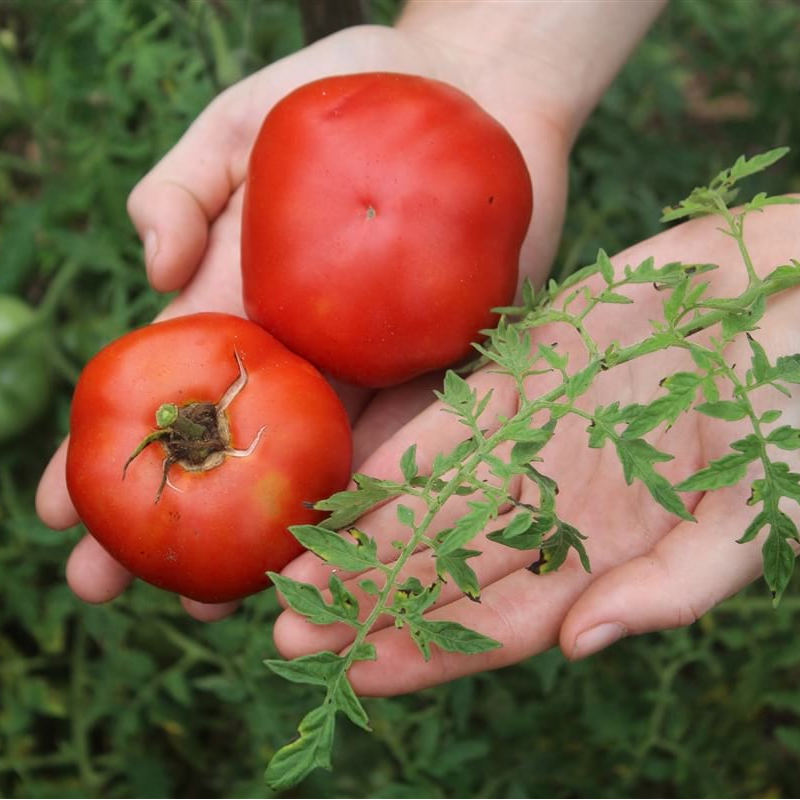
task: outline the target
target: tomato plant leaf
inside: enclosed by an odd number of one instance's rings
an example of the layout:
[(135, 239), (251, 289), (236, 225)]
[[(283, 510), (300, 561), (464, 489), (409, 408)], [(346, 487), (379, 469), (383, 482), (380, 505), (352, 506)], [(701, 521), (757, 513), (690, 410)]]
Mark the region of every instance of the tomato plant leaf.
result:
[(750, 157), (740, 156), (729, 170), (724, 171), (717, 176), (717, 181), (734, 183), (744, 178), (765, 170), (772, 166), (789, 152), (790, 147), (779, 147)]
[(606, 283), (610, 286), (614, 281), (614, 270), (613, 265), (605, 250), (599, 249), (596, 260), (596, 263)]
[(356, 490), (350, 490), (339, 492), (326, 499), (315, 504), (315, 509), (332, 512), (328, 518), (322, 522), (322, 527), (334, 530), (338, 530), (353, 523), (369, 510), (385, 501), (404, 493), (404, 486), (393, 482), (379, 480), (356, 472), (353, 479), (357, 486)]
[(358, 620), (359, 605), (355, 596), (347, 589), (342, 581), (335, 573), (331, 573), (329, 580), (329, 588), (332, 597), (332, 601), (330, 607), (337, 610), (343, 617), (353, 621)]
[(371, 579), (363, 579), (358, 582), (360, 587), (365, 593), (373, 595), (380, 595), (381, 590), (377, 583)]
[(800, 354), (793, 354), (791, 355), (778, 357), (771, 375), (772, 379), (778, 379), (793, 384), (800, 384)]
[(413, 444), (403, 453), (400, 464), (403, 475), (407, 482), (411, 482), (418, 474), (418, 469), (416, 461), (417, 444)]
[(749, 308), (743, 311), (733, 311), (725, 315), (722, 321), (722, 329), (723, 337), (727, 340), (731, 340), (738, 334), (756, 329), (766, 310), (766, 296), (760, 295)]
[(652, 430), (665, 421), (670, 425), (674, 424), (680, 414), (688, 411), (694, 401), (702, 380), (699, 375), (689, 372), (679, 372), (666, 378), (662, 383), (667, 393), (657, 398), (649, 404), (636, 406), (634, 410), (630, 410), (628, 416), (632, 418), (625, 430), (624, 434), (626, 438), (638, 438)]
[(353, 647), (349, 652), (352, 656), (354, 660), (364, 661), (365, 660), (375, 661), (377, 658), (377, 652), (375, 647), (372, 643), (362, 642)]
[(391, 606), (387, 607), (387, 611), (395, 616), (398, 624), (402, 624), (409, 619), (419, 617), (435, 603), (441, 593), (442, 583), (439, 578), (429, 586), (425, 586), (415, 577), (411, 576), (402, 584), (396, 588)]
[(478, 442), (473, 436), (462, 441), (448, 454), (437, 454), (434, 459), (431, 471), (431, 475), (435, 478), (440, 476), (449, 470), (459, 465), (467, 458), (477, 450), (478, 446)]
[(572, 375), (566, 385), (566, 394), (569, 399), (573, 400), (582, 395), (590, 388), (600, 370), (600, 362), (595, 360), (581, 370)]
[(769, 522), (768, 515), (763, 511), (756, 515), (756, 516), (747, 527), (744, 533), (737, 541), (738, 543), (743, 544), (753, 540)]
[(523, 510), (512, 519), (503, 531), (503, 538), (506, 540), (511, 539), (529, 530), (534, 521), (534, 516), (532, 510)]
[(654, 500), (667, 510), (683, 519), (690, 520), (694, 519), (668, 480), (655, 470), (652, 464), (672, 460), (672, 455), (658, 450), (643, 439), (628, 439), (621, 437), (615, 442), (618, 455), (622, 464), (626, 482), (631, 485), (634, 479), (639, 479), (647, 488)]
[(752, 459), (758, 458), (761, 453), (761, 439), (756, 435), (751, 433), (744, 437), (731, 443), (731, 449), (741, 452), (748, 455)]
[(492, 453), (488, 453), (483, 456), (483, 460), (489, 467), (491, 474), (503, 480), (515, 476), (519, 471), (517, 465), (513, 463), (508, 463)]
[(449, 553), (436, 555), (436, 565), (437, 575), (444, 580), (451, 577), (464, 594), (476, 601), (480, 595), (480, 585), (476, 573), (467, 563), (468, 559), (481, 555), (480, 551), (460, 548)]
[(788, 538), (797, 539), (797, 530), (791, 519), (780, 511), (777, 524), (773, 525), (762, 549), (765, 579), (772, 594), (774, 607), (778, 605), (791, 577), (796, 556), (794, 550), (787, 541)]
[(731, 453), (709, 463), (707, 467), (703, 468), (679, 483), (674, 488), (679, 492), (694, 491), (706, 491), (724, 487), (736, 485), (746, 475), (748, 466), (753, 459), (745, 453)]
[(480, 502), (469, 502), (470, 511), (459, 519), (444, 539), (437, 545), (436, 550), (437, 555), (446, 555), (460, 549), (483, 530), (492, 516), (494, 508), (491, 503), (484, 501)]
[[(517, 441), (513, 446), (510, 455), (510, 460), (511, 464), (517, 467), (521, 465), (526, 465), (535, 459), (543, 446), (543, 441)], [(518, 470), (511, 470), (514, 473)]]
[(631, 298), (620, 293), (609, 291), (608, 290), (601, 293), (598, 297), (599, 302), (609, 304), (630, 304), (634, 302)]
[(586, 572), (591, 572), (589, 557), (582, 542), (587, 538), (573, 526), (557, 519), (555, 532), (543, 542), (540, 563), (538, 570), (541, 575), (558, 570), (563, 564), (568, 556), (570, 549), (574, 549), (578, 554), (582, 565)]
[(541, 343), (538, 346), (539, 353), (552, 368), (558, 370), (562, 370), (566, 368), (569, 356), (567, 353), (559, 353), (555, 346)]
[(696, 405), (695, 410), (705, 415), (712, 417), (729, 421), (737, 421), (743, 419), (747, 414), (747, 409), (740, 403), (735, 401), (721, 400), (716, 402), (707, 402)]
[(430, 645), (434, 644), (446, 651), (468, 654), (473, 654), (486, 652), (502, 647), (501, 643), (475, 631), (469, 629), (458, 623), (438, 620), (431, 620), (421, 617), (407, 620), (412, 636), (426, 661), (430, 660)]
[(447, 406), (460, 416), (465, 414), (470, 415), (477, 402), (476, 392), (472, 389), (466, 380), (452, 370), (448, 370), (445, 375), (443, 392), (435, 392), (436, 396)]
[(269, 786), (278, 793), (297, 784), (316, 768), (331, 769), (331, 756), (335, 727), (336, 706), (326, 702), (306, 714), (298, 728), (298, 738), (278, 750), (270, 761), (266, 771), (265, 778)]
[(704, 347), (695, 343), (688, 343), (688, 348), (691, 356), (698, 368), (707, 372), (713, 370), (715, 365), (712, 354)]
[(777, 507), (777, 503), (780, 497), (792, 498), (800, 504), (800, 474), (791, 472), (789, 466), (784, 462), (775, 462), (767, 461), (765, 465), (766, 469), (766, 477), (753, 480), (751, 495), (748, 501), (749, 506), (764, 501), (768, 506)]
[(678, 320), (679, 313), (683, 307), (689, 283), (689, 279), (684, 277), (673, 287), (671, 292), (667, 299), (663, 302), (663, 309), (664, 319), (671, 324), (675, 324)]
[(361, 541), (350, 541), (350, 537), (343, 533), (338, 533), (319, 526), (307, 525), (291, 526), (290, 532), (305, 548), (313, 552), (328, 563), (349, 571), (363, 571), (380, 565), (377, 553), (377, 545), (374, 539), (365, 536), (359, 537)]
[(332, 701), (337, 710), (342, 712), (356, 725), (366, 731), (371, 731), (368, 716), (362, 704), (356, 695), (346, 675), (341, 675), (336, 682), (332, 697)]
[(753, 375), (756, 381), (762, 381), (766, 379), (771, 371), (771, 366), (767, 355), (762, 345), (758, 342), (748, 333), (747, 338), (752, 352), (751, 365)]
[(268, 659), (263, 662), (268, 668), (281, 677), (292, 682), (319, 685), (328, 685), (335, 676), (342, 671), (345, 662), (344, 658), (330, 651), (322, 651), (311, 655), (298, 657), (289, 661), (280, 659)]
[(302, 583), (269, 571), (268, 575), (289, 605), (293, 610), (309, 619), (313, 623), (323, 625), (341, 622), (358, 627), (349, 610), (345, 611), (334, 605), (330, 605), (325, 602), (318, 588), (312, 584)]
[(589, 448), (602, 448), (607, 440), (616, 438), (615, 426), (622, 422), (629, 421), (636, 417), (637, 407), (633, 406), (621, 407), (616, 401), (607, 406), (599, 406), (595, 409), (592, 420), (587, 429), (589, 433)]
[(538, 548), (542, 546), (543, 537), (556, 525), (556, 518), (553, 513), (539, 511), (535, 518), (531, 517), (530, 525), (523, 531), (512, 530), (511, 535), (508, 533), (510, 525), (503, 529), (487, 534), (490, 540), (518, 550), (529, 550)]
[(770, 432), (766, 438), (766, 443), (774, 445), (784, 450), (793, 450), (800, 449), (800, 429), (786, 425), (778, 428)]
[(540, 495), (540, 510), (553, 511), (555, 507), (555, 498), (558, 491), (558, 486), (554, 479), (538, 471), (531, 465), (527, 465), (524, 474), (533, 481), (537, 485)]
[(549, 423), (541, 427), (536, 427), (532, 426), (529, 419), (525, 418), (520, 418), (507, 421), (502, 425), (503, 437), (508, 441), (524, 443), (533, 443), (538, 444), (541, 449), (552, 437), (555, 426)]
[(396, 510), (397, 519), (400, 524), (406, 527), (413, 529), (415, 525), (415, 515), (413, 509), (403, 504), (398, 504)]

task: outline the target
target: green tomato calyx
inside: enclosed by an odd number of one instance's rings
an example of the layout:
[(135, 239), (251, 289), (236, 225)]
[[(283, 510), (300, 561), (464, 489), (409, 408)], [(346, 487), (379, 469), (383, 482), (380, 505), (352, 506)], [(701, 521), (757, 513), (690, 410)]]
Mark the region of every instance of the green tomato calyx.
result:
[(247, 382), (247, 373), (239, 353), (234, 351), (240, 374), (223, 395), (218, 403), (204, 402), (195, 402), (180, 406), (170, 402), (161, 404), (155, 414), (157, 428), (142, 439), (123, 467), (123, 481), (131, 464), (151, 443), (160, 442), (165, 452), (161, 480), (154, 502), (159, 502), (164, 489), (169, 483), (169, 469), (176, 463), (186, 471), (203, 472), (219, 467), (227, 457), (246, 457), (252, 454), (259, 442), (265, 428), (259, 430), (248, 448), (240, 451), (232, 447), (230, 428), (226, 412), (229, 405), (243, 389)]

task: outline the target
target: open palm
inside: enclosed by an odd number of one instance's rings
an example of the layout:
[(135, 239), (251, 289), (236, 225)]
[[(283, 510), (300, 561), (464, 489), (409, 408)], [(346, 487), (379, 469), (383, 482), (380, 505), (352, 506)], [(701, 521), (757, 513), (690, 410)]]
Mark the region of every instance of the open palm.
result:
[[(479, 604), (464, 597), (452, 581), (444, 586), (431, 618), (455, 621), (502, 642), (503, 648), (471, 657), (434, 649), (430, 661), (424, 661), (407, 631), (394, 628), (390, 619), (368, 639), (378, 648), (378, 660), (356, 663), (349, 674), (357, 693), (384, 695), (411, 691), (473, 672), (508, 665), (559, 643), (569, 657), (582, 657), (627, 634), (687, 624), (758, 575), (761, 562), (760, 543), (736, 544), (756, 511), (745, 504), (750, 483), (707, 493), (684, 493), (683, 500), (697, 521), (682, 521), (656, 504), (643, 483), (628, 486), (613, 448), (587, 449), (587, 419), (571, 415), (561, 420), (556, 435), (543, 451), (541, 469), (559, 483), (558, 515), (586, 535), (593, 573), (585, 572), (576, 558), (570, 558), (556, 574), (537, 575), (526, 569), (536, 555), (501, 546), (481, 534), (468, 546), (484, 553), (470, 562), (483, 588)], [(656, 262), (717, 263), (721, 268), (709, 274), (713, 294), (734, 296), (745, 288), (746, 278), (735, 243), (715, 229), (716, 221), (706, 219), (683, 225), (635, 247), (613, 260), (617, 269), (654, 255)], [(728, 451), (730, 442), (744, 435), (748, 429), (699, 414), (689, 414), (647, 436), (652, 445), (676, 457), (658, 468), (672, 483), (686, 477)], [(366, 474), (398, 480), (400, 455), (413, 443), (417, 443), (417, 460), (423, 475), (437, 453), (447, 452), (465, 437), (465, 427), (438, 404), (428, 408), (381, 447), (363, 466)], [(694, 367), (686, 352), (668, 349), (603, 373), (579, 404), (590, 412), (598, 405), (648, 403), (664, 392), (658, 385), (665, 376)], [(649, 284), (625, 291), (636, 301), (630, 306), (603, 305), (587, 319), (592, 337), (603, 347), (615, 340), (626, 346), (651, 334), (650, 320), (660, 318), (663, 296)], [(791, 206), (775, 208), (747, 224), (756, 269), (763, 275), (800, 252), (800, 211)], [(344, 626), (313, 626), (289, 609), (276, 623), (275, 638), (284, 655), (292, 657), (323, 649), (342, 651), (352, 639), (352, 630)], [(756, 336), (771, 358), (796, 352), (793, 330), (800, 293), (793, 289), (772, 300)], [(493, 388), (493, 399), (480, 422), (489, 429), (516, 411), (517, 393), (511, 382), (487, 369), (469, 379), (480, 395)], [(391, 542), (404, 536), (397, 522), (397, 502), (413, 507), (414, 499), (404, 498), (370, 512), (356, 524), (379, 541), (379, 554), (388, 561), (394, 554)], [(536, 330), (537, 342), (558, 342), (559, 350), (569, 352), (573, 368), (585, 358), (580, 340), (564, 326)], [(310, 553), (294, 561), (283, 574), (325, 587), (330, 569)], [(796, 403), (773, 390), (762, 390), (753, 400), (783, 411), (781, 424), (798, 425), (800, 413)], [(435, 560), (423, 550), (410, 558), (406, 570), (426, 584), (435, 580)], [(448, 528), (467, 511), (468, 497), (451, 499), (436, 520), (436, 530)], [(365, 613), (373, 601), (357, 583), (367, 577), (380, 582), (382, 575), (343, 576)], [(747, 341), (732, 344), (726, 359), (744, 372), (751, 356)], [(522, 478), (514, 493), (521, 502), (538, 503), (538, 489)], [(528, 396), (537, 397), (547, 390), (547, 375), (529, 378)], [(490, 528), (500, 528), (518, 512), (512, 508)]]
[[(465, 69), (460, 54), (448, 52), (441, 42), (419, 38), (397, 29), (367, 26), (345, 30), (266, 68), (227, 90), (211, 103), (172, 150), (136, 187), (129, 198), (129, 212), (144, 244), (148, 276), (158, 291), (181, 291), (162, 316), (166, 317), (211, 310), (243, 315), (239, 261), (240, 227), (243, 187), (250, 150), (265, 114), (280, 98), (299, 85), (326, 75), (373, 70), (413, 72), (448, 81), (462, 88), (506, 125), (525, 154), (536, 190), (550, 201), (535, 213), (522, 258), (524, 274), (536, 279), (544, 276), (558, 241), (566, 193), (566, 160), (571, 141), (566, 129), (558, 124), (554, 101), (538, 88), (535, 73), (502, 75), (503, 66), (494, 64), (491, 73), (474, 53), (470, 53), (470, 69)], [(429, 402), (437, 378), (429, 376), (373, 396), (355, 387), (336, 386), (354, 421), (356, 464)], [(68, 565), (68, 581), (78, 595), (93, 603), (116, 597), (128, 584), (131, 576), (108, 556), (91, 537), (86, 537), (75, 549)], [(62, 445), (44, 475), (36, 499), (41, 518), (55, 529), (76, 524), (78, 518), (67, 494), (64, 476), (66, 447)], [(204, 607), (189, 600), (183, 603), (198, 618), (213, 619), (231, 612), (234, 606)]]

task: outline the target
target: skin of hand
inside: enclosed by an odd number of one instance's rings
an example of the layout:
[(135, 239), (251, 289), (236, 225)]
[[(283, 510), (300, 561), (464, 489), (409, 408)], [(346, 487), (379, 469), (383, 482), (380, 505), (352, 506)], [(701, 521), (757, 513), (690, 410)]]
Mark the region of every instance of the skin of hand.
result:
[[(556, 249), (566, 201), (567, 157), (581, 124), (622, 63), (660, 10), (661, 1), (639, 3), (636, 12), (619, 0), (603, 4), (603, 20), (617, 16), (619, 34), (613, 46), (600, 44), (592, 52), (592, 64), (575, 56), (594, 35), (599, 9), (591, 4), (534, 3), (508, 5), (501, 14), (487, 2), (409, 2), (395, 28), (364, 26), (344, 30), (264, 69), (225, 91), (208, 106), (178, 143), (134, 189), (128, 201), (129, 212), (143, 242), (149, 281), (160, 291), (182, 290), (162, 316), (169, 317), (210, 309), (243, 315), (238, 257), (243, 186), (250, 149), (265, 114), (275, 102), (296, 87), (324, 75), (376, 70), (411, 72), (443, 80), (462, 88), (507, 127), (523, 151), (534, 181), (534, 196), (548, 200), (537, 205), (521, 258), (522, 274), (538, 282), (544, 278)], [(429, 403), (440, 376), (427, 376), (372, 396), (350, 386), (336, 386), (353, 418), (356, 464)], [(67, 566), (67, 581), (77, 595), (89, 602), (104, 602), (123, 592), (132, 577), (88, 535), (75, 547)], [(36, 509), (45, 523), (58, 530), (73, 526), (78, 520), (65, 485), (66, 442), (56, 453), (40, 481)], [(183, 599), (184, 607), (196, 618), (210, 621), (231, 614), (237, 604), (207, 606)]]
[[(585, 542), (593, 570), (587, 574), (573, 553), (556, 573), (538, 576), (526, 569), (538, 553), (513, 550), (479, 536), (467, 546), (483, 553), (470, 561), (482, 586), (480, 604), (467, 599), (452, 582), (446, 583), (430, 618), (459, 622), (501, 642), (504, 647), (484, 654), (465, 656), (432, 648), (432, 660), (425, 662), (406, 629), (397, 630), (388, 618), (366, 639), (377, 647), (378, 660), (356, 662), (348, 674), (358, 694), (383, 696), (415, 691), (468, 674), (509, 665), (559, 644), (567, 657), (578, 660), (597, 651), (623, 636), (686, 625), (760, 575), (762, 536), (747, 544), (735, 543), (758, 510), (746, 505), (752, 479), (759, 476), (756, 466), (740, 485), (707, 493), (695, 492), (681, 495), (697, 522), (680, 520), (659, 507), (639, 481), (628, 487), (612, 445), (589, 450), (586, 418), (571, 415), (561, 419), (554, 438), (540, 453), (544, 460), (537, 467), (559, 483), (558, 515), (590, 538)], [(719, 264), (719, 269), (703, 276), (711, 281), (709, 296), (734, 296), (746, 287), (746, 274), (735, 241), (717, 230), (720, 221), (709, 218), (687, 222), (633, 247), (612, 259), (617, 271), (653, 256), (657, 265), (675, 261)], [(663, 424), (646, 438), (656, 447), (676, 456), (658, 470), (675, 483), (730, 451), (729, 443), (747, 434), (747, 424), (721, 421), (695, 412), (683, 415), (667, 430)], [(450, 451), (468, 432), (456, 418), (435, 405), (428, 408), (375, 451), (362, 467), (365, 474), (402, 481), (398, 464), (406, 448), (416, 442), (421, 475), (437, 453)], [(669, 374), (695, 366), (686, 351), (671, 348), (604, 372), (578, 404), (587, 411), (612, 402), (646, 403), (663, 393), (658, 382)], [(661, 318), (663, 295), (648, 284), (624, 289), (635, 305), (600, 305), (587, 319), (587, 327), (601, 350), (614, 339), (627, 346), (653, 333), (648, 320)], [(800, 253), (800, 206), (777, 206), (746, 221), (746, 241), (761, 277)], [(274, 641), (287, 659), (322, 650), (346, 651), (354, 633), (348, 625), (315, 626), (288, 609), (276, 621)], [(754, 335), (772, 360), (797, 351), (796, 317), (800, 291), (795, 288), (770, 299), (767, 312)], [(390, 543), (409, 533), (397, 523), (397, 503), (418, 507), (414, 498), (400, 498), (368, 513), (354, 525), (377, 540), (380, 557), (390, 563), (395, 552)], [(490, 431), (497, 428), (497, 415), (509, 417), (516, 411), (518, 396), (509, 379), (486, 369), (469, 378), (479, 397), (491, 388), (494, 396), (480, 423)], [(533, 342), (556, 343), (570, 354), (571, 369), (586, 363), (585, 351), (574, 330), (562, 324), (536, 329)], [(326, 590), (330, 568), (309, 552), (289, 564), (283, 574)], [(765, 387), (751, 397), (758, 413), (774, 407), (784, 412), (779, 424), (800, 425), (800, 405), (773, 389)], [(336, 571), (359, 601), (364, 619), (374, 600), (357, 585), (365, 577), (383, 583), (382, 573), (355, 575)], [(406, 569), (425, 584), (435, 580), (435, 562), (424, 549), (411, 557)], [(742, 379), (752, 353), (743, 335), (730, 346), (727, 358)], [(431, 533), (451, 526), (465, 511), (469, 496), (446, 503)], [(514, 493), (517, 500), (536, 503), (539, 495), (531, 482), (521, 478)], [(529, 397), (537, 397), (550, 388), (547, 376), (532, 376), (525, 387)], [(517, 512), (512, 508), (488, 527), (500, 530)], [(780, 454), (796, 471), (798, 456), (794, 452)], [(711, 334), (703, 331), (694, 341), (707, 343)], [(800, 510), (783, 509), (799, 521)]]

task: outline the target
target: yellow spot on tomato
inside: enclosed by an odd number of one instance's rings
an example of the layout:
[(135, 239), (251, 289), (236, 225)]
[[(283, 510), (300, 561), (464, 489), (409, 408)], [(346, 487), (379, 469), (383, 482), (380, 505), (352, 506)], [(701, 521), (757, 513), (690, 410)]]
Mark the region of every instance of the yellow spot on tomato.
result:
[(256, 485), (257, 497), (267, 516), (278, 520), (283, 519), (289, 510), (292, 502), (292, 484), (284, 474), (277, 472), (272, 472), (266, 474)]
[(318, 318), (325, 318), (331, 315), (332, 309), (332, 303), (328, 297), (317, 297), (313, 304), (313, 310)]

